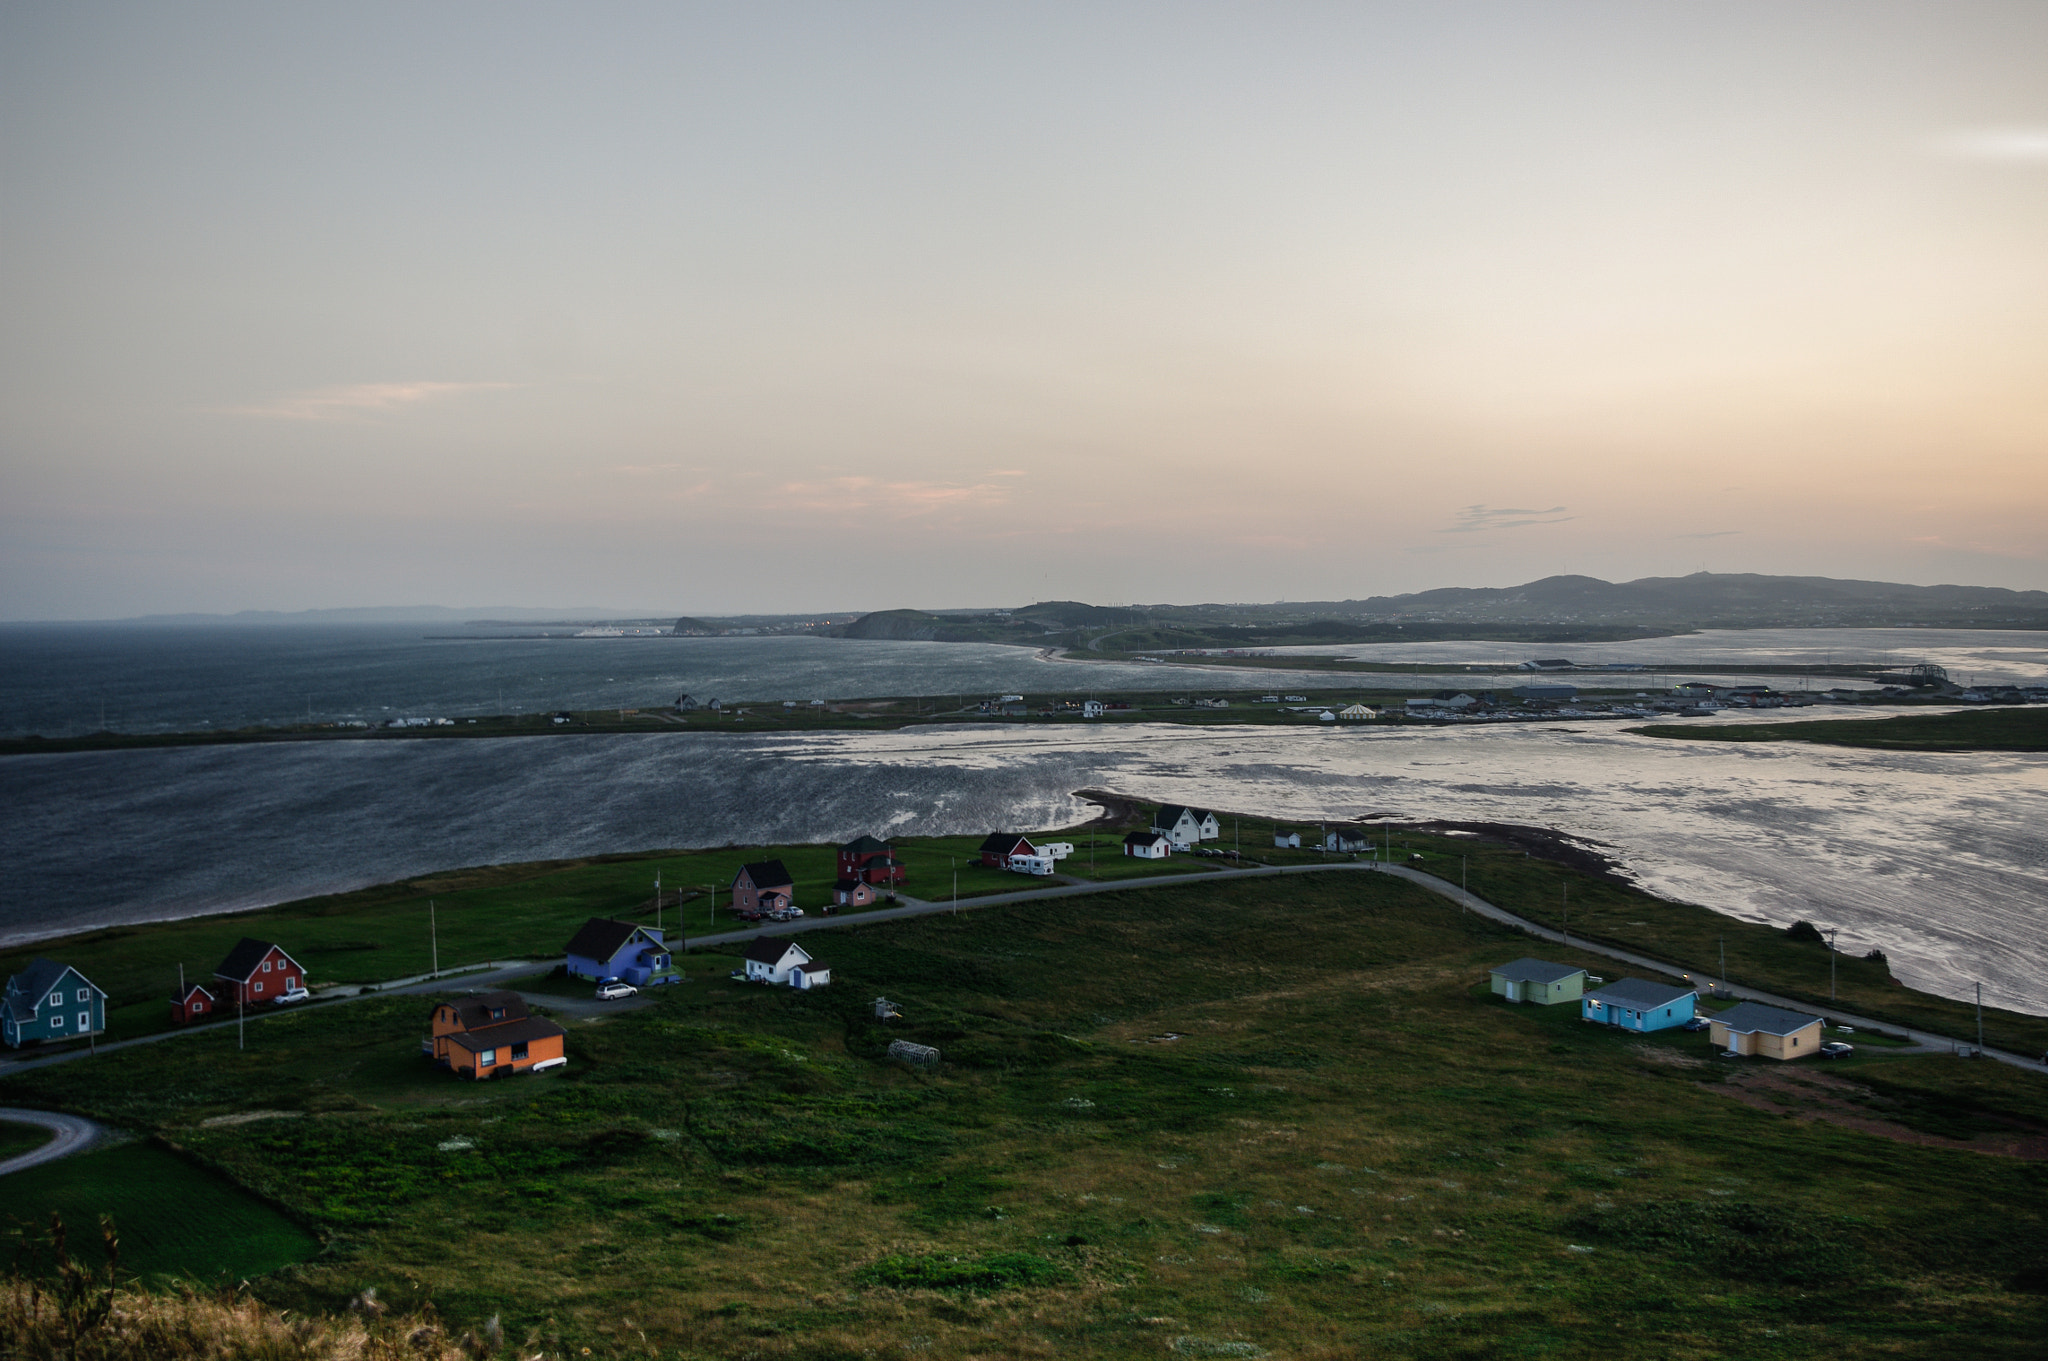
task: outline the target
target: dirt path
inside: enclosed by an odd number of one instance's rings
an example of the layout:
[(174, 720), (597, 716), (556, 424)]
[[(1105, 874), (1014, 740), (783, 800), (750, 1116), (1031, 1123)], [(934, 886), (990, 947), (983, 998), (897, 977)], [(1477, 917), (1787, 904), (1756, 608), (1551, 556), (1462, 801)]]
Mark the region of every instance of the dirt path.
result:
[(54, 1137), (40, 1147), (0, 1163), (0, 1177), (93, 1148), (104, 1136), (106, 1130), (95, 1122), (81, 1117), (22, 1108), (0, 1107), (0, 1120), (48, 1128)]

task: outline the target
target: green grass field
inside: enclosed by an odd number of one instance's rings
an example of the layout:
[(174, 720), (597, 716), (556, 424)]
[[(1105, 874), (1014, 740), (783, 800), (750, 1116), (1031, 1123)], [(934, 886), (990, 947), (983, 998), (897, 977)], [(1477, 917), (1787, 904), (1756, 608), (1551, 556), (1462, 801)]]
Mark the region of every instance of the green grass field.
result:
[(1999, 707), (1994, 709), (1937, 714), (1906, 715), (1874, 720), (1811, 720), (1769, 724), (1714, 726), (1657, 725), (1632, 730), (1646, 735), (1689, 740), (1752, 742), (1799, 741), (1838, 746), (1896, 750), (2037, 752), (2048, 750), (2048, 708)]
[(40, 1126), (0, 1120), (0, 1161), (5, 1161), (40, 1147), (52, 1137), (50, 1131)]
[(50, 1162), (0, 1179), (0, 1227), (14, 1245), (46, 1240), (50, 1216), (54, 1211), (65, 1223), (69, 1255), (98, 1268), (106, 1261), (99, 1228), (100, 1215), (111, 1215), (118, 1236), (122, 1270), (150, 1280), (172, 1277), (209, 1282), (234, 1281), (270, 1273), (314, 1256), (321, 1246), (312, 1233), (226, 1179), (168, 1151), (143, 1143), (129, 1143)]
[[(331, 1251), (258, 1284), (279, 1306), (330, 1311), (369, 1285), (399, 1309), (429, 1300), (457, 1328), (500, 1312), (509, 1332), (552, 1321), (572, 1355), (877, 1356), (1581, 1356), (1591, 1340), (1615, 1357), (2033, 1357), (2048, 1310), (2048, 1165), (1989, 1151), (2048, 1132), (2042, 1081), (2002, 1066), (1866, 1048), (1842, 1064), (1768, 1065), (1717, 1060), (1702, 1035), (1631, 1036), (1577, 1022), (1575, 1008), (1510, 1007), (1487, 994), (1486, 966), (1531, 951), (1528, 941), (1390, 877), (1335, 875), (1277, 881), (1204, 882), (843, 929), (830, 937), (834, 987), (811, 994), (722, 982), (730, 956), (693, 956), (692, 979), (638, 1010), (572, 1023), (567, 1071), (474, 1084), (439, 1074), (416, 1055), (429, 1000), (386, 998), (269, 1020), (243, 1052), (225, 1035), (182, 1038), (127, 1069), (67, 1064), (0, 1080), (0, 1101), (62, 1105), (164, 1135), (329, 1235)], [(941, 1048), (937, 1072), (912, 1071), (885, 1058), (899, 1036)], [(899, 1002), (903, 1022), (880, 1028), (866, 1003), (879, 993)], [(1538, 950), (1616, 976), (1599, 956)]]

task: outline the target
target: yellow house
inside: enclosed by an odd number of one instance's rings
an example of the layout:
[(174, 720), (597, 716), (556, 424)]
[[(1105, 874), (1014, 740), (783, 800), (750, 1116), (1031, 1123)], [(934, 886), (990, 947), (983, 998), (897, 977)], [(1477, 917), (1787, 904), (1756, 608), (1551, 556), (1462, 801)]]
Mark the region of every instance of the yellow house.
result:
[(1744, 1002), (1710, 1018), (1710, 1039), (1717, 1048), (1745, 1056), (1759, 1056), (1782, 1060), (1797, 1059), (1818, 1053), (1822, 1042), (1822, 1018), (1753, 1002)]
[(1527, 1002), (1550, 1005), (1581, 999), (1586, 978), (1585, 970), (1577, 967), (1524, 957), (1490, 970), (1491, 992), (1513, 1002)]

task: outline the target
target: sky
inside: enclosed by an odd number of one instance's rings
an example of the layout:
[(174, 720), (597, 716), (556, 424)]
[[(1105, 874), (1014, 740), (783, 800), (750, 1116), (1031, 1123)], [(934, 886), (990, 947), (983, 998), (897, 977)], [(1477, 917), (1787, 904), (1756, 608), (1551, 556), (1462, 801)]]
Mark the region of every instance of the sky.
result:
[(1580, 572), (1616, 580), (1714, 569), (2048, 588), (2048, 4), (2022, 3), (1350, 3), (77, 5), (24, 1), (0, 7), (0, 619), (388, 605), (602, 605), (674, 613), (1344, 598)]

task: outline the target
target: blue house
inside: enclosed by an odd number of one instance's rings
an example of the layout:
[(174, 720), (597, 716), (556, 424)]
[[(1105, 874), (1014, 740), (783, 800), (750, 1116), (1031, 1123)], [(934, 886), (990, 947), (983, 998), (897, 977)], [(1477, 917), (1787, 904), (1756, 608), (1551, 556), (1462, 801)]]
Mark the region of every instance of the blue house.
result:
[(662, 930), (611, 919), (589, 918), (566, 947), (568, 974), (597, 981), (617, 978), (638, 987), (680, 983), (681, 977), (674, 964)]
[(1683, 1024), (1694, 1017), (1697, 995), (1692, 989), (1626, 977), (1585, 996), (1582, 1000), (1582, 1019), (1642, 1032), (1649, 1032)]
[(82, 1038), (104, 1030), (106, 994), (72, 967), (39, 956), (22, 972), (9, 978), (0, 999), (0, 1041), (13, 1048), (36, 1042)]

